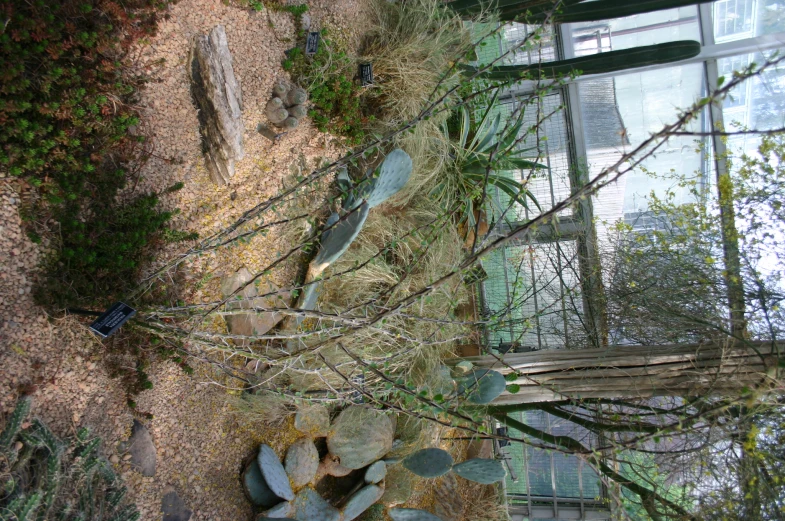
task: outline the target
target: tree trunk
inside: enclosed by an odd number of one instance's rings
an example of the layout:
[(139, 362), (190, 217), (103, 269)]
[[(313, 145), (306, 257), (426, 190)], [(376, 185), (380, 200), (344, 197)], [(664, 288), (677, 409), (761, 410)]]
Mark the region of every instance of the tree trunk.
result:
[(614, 346), (598, 349), (564, 350), (548, 350), (504, 355), (502, 363), (495, 355), (465, 358), (479, 368), (491, 368), (506, 374), (516, 372), (518, 376), (514, 383), (521, 387), (516, 394), (506, 392), (493, 402), (496, 404), (533, 403), (588, 398), (643, 399), (658, 396), (673, 396), (742, 395), (762, 387), (767, 388), (775, 384), (779, 374), (778, 360), (785, 359), (785, 342), (747, 342), (742, 345), (730, 338), (723, 344), (693, 344), (650, 346)]

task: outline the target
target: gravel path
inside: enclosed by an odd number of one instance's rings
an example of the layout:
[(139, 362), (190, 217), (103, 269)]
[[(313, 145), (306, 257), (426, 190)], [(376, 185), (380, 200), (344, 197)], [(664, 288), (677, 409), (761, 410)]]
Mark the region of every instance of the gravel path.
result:
[[(238, 484), (241, 461), (263, 440), (280, 453), (296, 438), (290, 423), (276, 430), (239, 423), (229, 412), (226, 392), (200, 375), (188, 376), (173, 362), (159, 362), (147, 371), (154, 387), (137, 395), (137, 418), (148, 426), (156, 447), (158, 464), (155, 476), (146, 478), (131, 469), (121, 443), (128, 438), (134, 417), (127, 405), (122, 383), (110, 377), (104, 346), (86, 330), (85, 322), (73, 317), (54, 320), (33, 303), (31, 293), (43, 247), (28, 241), (19, 216), (20, 197), (16, 184), (0, 178), (0, 414), (8, 413), (21, 393), (34, 393), (35, 412), (60, 435), (73, 433), (77, 427), (88, 425), (105, 440), (105, 452), (123, 477), (145, 520), (160, 520), (161, 498), (172, 485), (193, 512), (192, 520), (246, 520), (252, 512)], [(143, 169), (134, 191), (161, 190), (181, 180), (186, 188), (164, 199), (163, 205), (180, 209), (173, 226), (206, 235), (237, 217), (240, 213), (277, 192), (292, 169), (312, 167), (321, 158), (335, 158), (342, 152), (328, 137), (314, 130), (307, 121), (274, 144), (256, 132), (257, 123), (267, 123), (263, 113), (275, 79), (286, 76), (279, 65), (285, 50), (293, 46), (295, 28), (291, 14), (279, 12), (260, 13), (228, 6), (218, 0), (181, 0), (169, 10), (169, 19), (161, 22), (158, 35), (139, 50), (138, 64), (148, 64), (156, 81), (149, 83), (142, 100), (142, 131), (150, 136), (155, 155)], [(229, 187), (218, 187), (211, 183), (202, 160), (196, 112), (191, 101), (185, 65), (192, 37), (224, 24), (243, 96), (246, 155)], [(274, 237), (259, 238), (241, 248), (205, 257), (190, 265), (186, 280), (231, 273), (244, 266), (253, 271), (270, 262), (278, 248)], [(367, 0), (316, 0), (308, 3), (314, 26), (342, 27), (350, 40), (357, 36), (346, 24), (359, 28), (367, 11)], [(193, 293), (194, 299), (210, 300), (216, 296), (217, 283)], [(161, 256), (161, 263), (186, 245), (172, 245)], [(278, 273), (276, 284), (286, 284), (290, 273)]]

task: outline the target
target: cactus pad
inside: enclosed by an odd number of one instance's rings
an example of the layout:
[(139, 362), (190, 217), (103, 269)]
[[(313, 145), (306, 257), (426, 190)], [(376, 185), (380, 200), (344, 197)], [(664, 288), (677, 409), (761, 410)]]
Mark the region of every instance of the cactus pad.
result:
[(329, 411), (323, 405), (309, 405), (305, 404), (298, 407), (294, 420), (294, 428), (300, 432), (315, 437), (321, 437), (326, 436), (330, 426), (330, 422)]
[(314, 266), (318, 269), (320, 266), (319, 274), (328, 265), (334, 262), (346, 251), (357, 236), (365, 223), (370, 209), (369, 205), (365, 203), (357, 210), (350, 214), (344, 219), (335, 225), (322, 243), (319, 252), (313, 262)]
[(316, 491), (309, 487), (306, 487), (299, 492), (294, 502), (295, 514), (295, 519), (302, 521), (340, 521), (341, 517), (341, 513), (324, 500)]
[(280, 498), (273, 493), (270, 489), (262, 475), (257, 461), (253, 460), (248, 465), (242, 475), (242, 481), (246, 495), (253, 504), (264, 508), (268, 508), (280, 502)]
[(506, 380), (502, 374), (492, 370), (482, 369), (472, 371), (466, 376), (462, 378), (458, 381), (458, 390), (459, 394), (465, 394), (466, 399), (470, 402), (477, 404), (486, 404), (490, 403), (502, 393), (506, 387)]
[(438, 477), (450, 471), (453, 464), (453, 457), (447, 452), (438, 448), (426, 448), (418, 451), (412, 454), (403, 460), (403, 466), (410, 471), (419, 476), (426, 478), (433, 478)]
[(375, 410), (359, 406), (350, 406), (340, 413), (333, 425), (332, 431), (327, 439), (327, 445), (330, 453), (339, 458), (342, 466), (353, 469), (360, 469), (377, 460), (389, 452), (392, 446), (394, 432), (390, 421), (385, 414)]
[(374, 483), (378, 483), (382, 481), (386, 475), (387, 470), (385, 461), (377, 461), (368, 467), (365, 473), (364, 477), (364, 481), (369, 484)]
[(279, 497), (288, 501), (295, 498), (289, 479), (283, 466), (272, 448), (262, 443), (257, 460), (264, 479), (272, 492)]
[(453, 467), (454, 472), (465, 479), (477, 482), (483, 484), (491, 484), (503, 480), (506, 474), (501, 461), (493, 459), (479, 458), (473, 458), (458, 464)]
[(423, 510), (406, 508), (393, 508), (388, 511), (390, 518), (394, 521), (444, 521), (435, 515)]
[(277, 505), (269, 509), (262, 512), (260, 517), (257, 518), (257, 521), (260, 519), (274, 519), (289, 518), (293, 515), (295, 511), (294, 506), (292, 502), (282, 502)]
[(371, 484), (364, 487), (351, 496), (345, 505), (342, 512), (344, 521), (352, 521), (364, 512), (381, 498), (384, 492), (383, 488), (375, 484)]
[(392, 196), (399, 192), (408, 181), (412, 171), (413, 165), (411, 158), (407, 153), (400, 149), (395, 149), (387, 155), (377, 171), (376, 176), (363, 192), (362, 196), (372, 208), (382, 203)]
[(319, 463), (319, 455), (315, 445), (311, 438), (300, 438), (289, 447), (285, 459), (285, 470), (290, 479), (291, 484), (294, 488), (298, 489), (308, 484), (315, 476)]

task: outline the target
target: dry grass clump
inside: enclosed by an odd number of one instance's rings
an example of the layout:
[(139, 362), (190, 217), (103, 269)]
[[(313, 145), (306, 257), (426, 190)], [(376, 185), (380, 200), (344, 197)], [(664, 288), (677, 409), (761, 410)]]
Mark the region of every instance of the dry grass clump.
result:
[(443, 6), (441, 0), (411, 0), (393, 3), (382, 0), (378, 0), (374, 5), (375, 24), (371, 29), (363, 55), (373, 62), (374, 72), (377, 82), (373, 95), (381, 111), (385, 122), (394, 126), (411, 119), (421, 112), (441, 81), (445, 87), (451, 87), (458, 83), (460, 75), (457, 70), (450, 71), (452, 65), (462, 52), (466, 52), (471, 41), (469, 32), (463, 25), (459, 17)]
[(296, 410), (294, 405), (290, 399), (281, 395), (263, 391), (258, 394), (250, 394), (244, 393), (240, 396), (231, 396), (229, 403), (232, 412), (237, 419), (243, 423), (261, 423), (270, 427), (281, 427), (289, 417), (293, 415)]
[[(460, 73), (452, 66), (472, 46), (470, 33), (461, 21), (451, 10), (444, 8), (440, 0), (412, 0), (394, 3), (378, 0), (374, 5), (375, 23), (363, 52), (363, 58), (373, 63), (376, 84), (368, 95), (379, 111), (376, 130), (386, 132), (416, 117), (428, 104), (436, 99), (435, 90), (440, 84), (446, 89), (453, 87), (460, 81)], [(445, 112), (421, 122), (409, 133), (399, 137), (396, 144), (404, 149), (412, 157), (414, 164), (413, 175), (406, 187), (394, 198), (393, 203), (400, 205), (406, 204), (435, 178), (443, 168), (449, 150), (440, 127), (449, 114)]]
[(461, 479), (459, 482), (459, 491), (464, 501), (464, 507), (463, 521), (509, 521), (510, 518), (506, 506), (506, 501), (501, 488), (497, 485), (484, 485)]
[[(382, 208), (372, 211), (362, 231), (351, 247), (328, 271), (327, 276), (347, 272), (324, 281), (320, 296), (321, 310), (361, 317), (374, 315), (426, 286), (457, 266), (462, 259), (461, 242), (448, 216), (440, 216), (430, 201), (423, 199), (413, 201), (404, 213), (385, 212)], [(455, 339), (467, 334), (464, 327), (457, 324), (420, 320), (424, 318), (448, 321), (454, 318), (453, 309), (468, 299), (468, 289), (457, 280), (443, 286), (372, 328), (368, 327), (345, 339), (344, 346), (368, 360), (388, 360), (392, 371), (414, 376), (431, 374), (455, 345)], [(335, 349), (331, 354), (336, 357), (341, 353)]]

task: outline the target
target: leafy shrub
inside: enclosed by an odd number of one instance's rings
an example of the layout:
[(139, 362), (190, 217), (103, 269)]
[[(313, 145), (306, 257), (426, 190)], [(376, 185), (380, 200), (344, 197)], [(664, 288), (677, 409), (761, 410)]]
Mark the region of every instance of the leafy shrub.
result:
[[(154, 193), (121, 202), (116, 196), (129, 179), (130, 164), (145, 159), (139, 144), (145, 139), (132, 131), (140, 123), (133, 105), (146, 78), (132, 74), (126, 54), (133, 42), (154, 34), (157, 14), (170, 0), (126, 0), (122, 2), (91, 0), (10, 0), (0, 5), (0, 20), (5, 20), (0, 36), (0, 173), (24, 179), (41, 193), (40, 205), (27, 209), (27, 220), (43, 222), (51, 218), (58, 222), (53, 238), (59, 242), (59, 256), (52, 261), (48, 280), (55, 285), (39, 289), (45, 303), (61, 305), (95, 300), (97, 293), (115, 293), (131, 280), (148, 246), (172, 215), (156, 210), (157, 197)], [(27, 235), (39, 242), (49, 230), (31, 229)]]
[(345, 138), (348, 146), (356, 145), (362, 142), (365, 136), (365, 128), (375, 119), (367, 105), (363, 103), (363, 89), (355, 78), (357, 71), (357, 64), (338, 43), (327, 37), (327, 30), (322, 30), (319, 48), (314, 56), (308, 57), (300, 47), (292, 49), (282, 65), (285, 70), (290, 71), (294, 80), (307, 88), (312, 106), (309, 115), (318, 129)]
[(141, 264), (150, 260), (153, 245), (195, 239), (197, 235), (167, 228), (166, 224), (176, 212), (161, 211), (157, 209), (160, 195), (153, 193), (140, 196), (125, 204), (119, 205), (102, 197), (87, 204), (89, 219), (76, 218), (79, 209), (67, 202), (54, 212), (59, 217), (62, 239), (58, 253), (50, 262), (45, 282), (36, 290), (36, 298), (40, 303), (64, 307), (79, 303), (105, 303), (120, 297), (120, 293), (132, 285), (137, 271)]
[(79, 429), (74, 437), (62, 440), (55, 436), (44, 423), (37, 419), (32, 421), (29, 427), (22, 428), (31, 408), (30, 398), (22, 398), (8, 419), (0, 437), (0, 514), (3, 519), (17, 521), (40, 519), (83, 520), (87, 521), (105, 519), (132, 521), (139, 519), (140, 515), (134, 505), (124, 504), (125, 489), (107, 461), (99, 453), (100, 439), (92, 436), (86, 428)]

